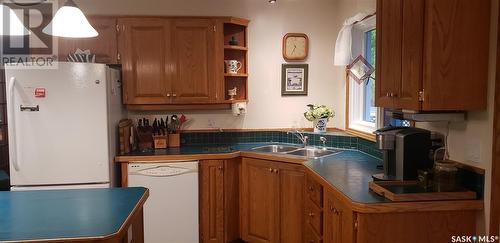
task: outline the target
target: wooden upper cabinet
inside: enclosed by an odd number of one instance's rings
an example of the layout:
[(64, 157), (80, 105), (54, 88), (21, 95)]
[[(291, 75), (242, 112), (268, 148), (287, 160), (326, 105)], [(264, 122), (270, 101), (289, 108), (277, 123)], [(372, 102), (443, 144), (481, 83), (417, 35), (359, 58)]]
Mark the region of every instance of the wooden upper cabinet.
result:
[(122, 58), (122, 70), (124, 82), (124, 94), (123, 99), (125, 104), (166, 104), (170, 102), (171, 86), (170, 58), (171, 56), (171, 34), (170, 21), (165, 19), (147, 18), (125, 18), (117, 20), (120, 28), (119, 41), (119, 52)]
[(376, 93), (375, 100), (376, 106), (391, 108), (434, 111), (439, 110), (477, 110), (486, 108), (486, 88), (487, 84), (490, 10), (490, 1), (426, 0), (403, 1), (399, 0), (377, 0), (377, 48)]
[(486, 108), (487, 100), (488, 67), (489, 59), (490, 21), (491, 1), (485, 0), (468, 1), (450, 0), (427, 0), (425, 8), (426, 19), (425, 24), (425, 49), (424, 82), (425, 98), (423, 104), (423, 110), (446, 110), (460, 108), (464, 110), (478, 110)]
[(90, 23), (96, 30), (100, 34), (96, 37), (90, 38), (63, 38), (61, 37), (57, 38), (58, 44), (58, 57), (59, 61), (67, 61), (68, 54), (75, 52), (78, 48), (84, 50), (89, 49), (91, 53), (96, 55), (96, 62), (99, 63), (114, 64), (118, 63), (117, 53), (117, 19), (114, 17), (96, 16), (87, 17)]
[(210, 103), (216, 99), (216, 95), (215, 74), (216, 70), (215, 59), (215, 20), (211, 19), (179, 19), (173, 21), (173, 46), (175, 47), (173, 53), (175, 58), (174, 67), (174, 79), (172, 83), (172, 90), (173, 94), (172, 103), (178, 104), (201, 103)]
[(400, 11), (402, 3), (402, 0), (377, 0), (376, 35), (376, 68), (375, 105), (379, 107), (394, 108), (394, 101), (391, 95), (395, 92), (395, 88), (397, 83), (401, 82), (401, 53), (402, 47), (401, 43), (402, 31), (402, 12)]

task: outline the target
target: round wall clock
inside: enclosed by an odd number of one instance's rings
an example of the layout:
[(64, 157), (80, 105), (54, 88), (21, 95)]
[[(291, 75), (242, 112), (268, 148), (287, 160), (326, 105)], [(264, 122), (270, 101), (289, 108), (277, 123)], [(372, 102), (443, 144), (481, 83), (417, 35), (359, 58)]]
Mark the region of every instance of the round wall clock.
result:
[(307, 35), (302, 33), (287, 33), (283, 38), (283, 56), (285, 60), (290, 61), (298, 61), (305, 60), (308, 55), (308, 50), (309, 40)]

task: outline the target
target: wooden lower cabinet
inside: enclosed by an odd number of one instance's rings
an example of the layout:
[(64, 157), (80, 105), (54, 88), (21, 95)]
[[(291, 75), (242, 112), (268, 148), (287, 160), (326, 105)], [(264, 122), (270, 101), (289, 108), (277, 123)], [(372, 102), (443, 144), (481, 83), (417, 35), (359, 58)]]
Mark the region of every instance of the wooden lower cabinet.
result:
[(440, 242), (451, 242), (451, 236), (471, 236), (476, 235), (476, 211), (442, 211), (420, 212), (388, 213), (369, 213), (371, 214), (357, 213), (357, 219), (358, 225), (356, 233), (356, 243), (377, 243), (408, 242), (417, 243)]
[(200, 242), (215, 242), (219, 243), (226, 242), (230, 242), (239, 238), (239, 189), (238, 185), (239, 179), (240, 163), (238, 158), (231, 160), (205, 160), (200, 162)]
[(263, 242), (303, 242), (303, 223), (304, 201), (305, 175), (301, 165), (294, 165), (286, 163), (250, 158), (243, 158), (242, 163), (241, 192), (241, 231), (243, 240), (256, 243)]
[(354, 228), (353, 219), (354, 214), (350, 208), (339, 200), (335, 196), (332, 192), (327, 192), (325, 195), (324, 206), (325, 204), (324, 213), (324, 234), (323, 238), (325, 243), (335, 243), (354, 242), (353, 237)]

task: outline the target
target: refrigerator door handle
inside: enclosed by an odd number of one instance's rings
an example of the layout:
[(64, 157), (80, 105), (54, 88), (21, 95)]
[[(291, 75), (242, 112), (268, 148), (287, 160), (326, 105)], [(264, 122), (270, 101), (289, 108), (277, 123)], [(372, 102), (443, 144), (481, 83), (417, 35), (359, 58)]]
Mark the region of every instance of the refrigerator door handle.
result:
[(17, 149), (16, 134), (15, 113), (14, 90), (16, 82), (16, 78), (12, 77), (9, 82), (8, 88), (8, 92), (7, 101), (8, 105), (7, 110), (8, 108), (8, 125), (10, 137), (11, 150), (12, 152), (10, 156), (10, 161), (13, 165), (15, 170), (18, 171), (20, 170), (17, 158)]

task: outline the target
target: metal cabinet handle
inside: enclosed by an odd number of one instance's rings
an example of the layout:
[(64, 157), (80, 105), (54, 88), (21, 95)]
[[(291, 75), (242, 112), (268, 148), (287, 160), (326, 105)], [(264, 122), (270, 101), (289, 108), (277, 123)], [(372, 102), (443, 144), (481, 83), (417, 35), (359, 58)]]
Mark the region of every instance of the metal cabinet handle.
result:
[(218, 170), (223, 170), (223, 168), (224, 167), (220, 166), (219, 165)]
[(278, 169), (274, 169), (273, 172), (277, 174), (279, 171)]
[(309, 188), (309, 191), (314, 192), (314, 187), (313, 186), (309, 186), (308, 190)]
[(307, 215), (310, 217), (314, 217), (315, 214), (311, 212)]
[(391, 93), (387, 92), (386, 95), (386, 97), (390, 97)]
[(269, 168), (269, 172), (271, 172), (272, 174), (273, 170), (272, 168), (271, 168)]
[(173, 97), (177, 97), (177, 94), (175, 93), (172, 94)]
[(172, 95), (169, 93), (167, 93), (166, 96), (169, 97)]

